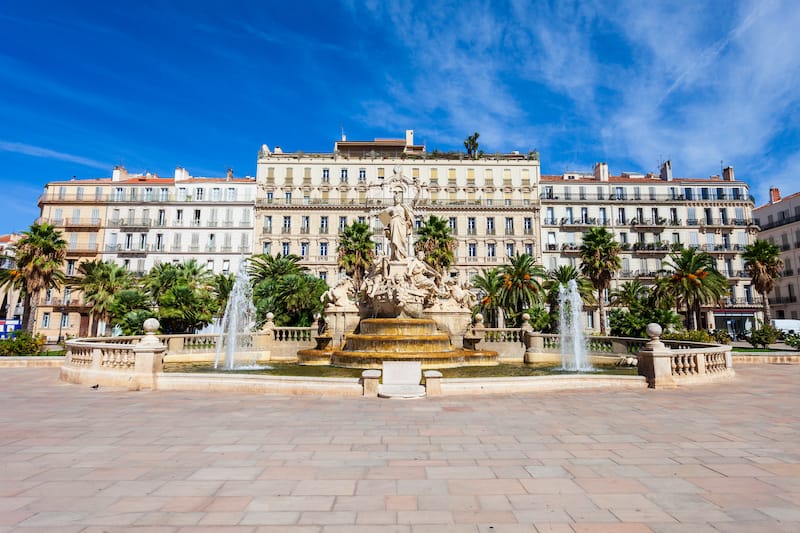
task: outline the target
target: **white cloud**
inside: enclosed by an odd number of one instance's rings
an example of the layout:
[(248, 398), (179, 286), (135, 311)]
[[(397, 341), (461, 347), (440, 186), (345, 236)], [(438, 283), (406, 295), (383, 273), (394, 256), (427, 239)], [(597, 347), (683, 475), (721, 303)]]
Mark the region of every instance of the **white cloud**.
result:
[(55, 159), (94, 168), (103, 169), (107, 170), (111, 165), (81, 156), (55, 151), (50, 149), (17, 142), (0, 141), (0, 151), (22, 154), (38, 158)]

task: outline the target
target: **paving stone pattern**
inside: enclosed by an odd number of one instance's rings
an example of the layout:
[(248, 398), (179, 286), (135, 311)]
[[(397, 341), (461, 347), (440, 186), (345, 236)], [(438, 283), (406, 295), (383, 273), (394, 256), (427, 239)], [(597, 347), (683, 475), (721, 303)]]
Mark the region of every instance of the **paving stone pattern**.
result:
[(132, 392), (59, 383), (56, 369), (2, 369), (0, 377), (0, 531), (102, 532), (106, 531), (377, 532), (708, 532), (800, 531), (800, 365), (742, 366), (735, 381), (674, 390), (594, 391), (436, 398), (412, 401), (190, 392)]

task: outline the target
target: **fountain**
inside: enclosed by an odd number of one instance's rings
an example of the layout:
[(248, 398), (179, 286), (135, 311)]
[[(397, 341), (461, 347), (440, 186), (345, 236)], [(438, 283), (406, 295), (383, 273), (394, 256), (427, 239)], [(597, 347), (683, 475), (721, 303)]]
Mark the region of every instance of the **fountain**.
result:
[(252, 336), (251, 332), (254, 325), (255, 308), (253, 304), (252, 289), (247, 269), (247, 262), (242, 260), (236, 274), (233, 287), (229, 295), (221, 325), (221, 331), (217, 341), (214, 369), (218, 368), (220, 361), (220, 357), (224, 351), (224, 358), (222, 362), (222, 369), (231, 370), (236, 367), (236, 354), (248, 351), (252, 344)]
[(577, 288), (577, 281), (573, 279), (568, 281), (567, 288), (562, 283), (559, 288), (559, 328), (562, 363), (561, 370), (590, 371), (594, 369), (589, 362), (587, 354), (581, 314), (583, 303)]
[(385, 227), (389, 254), (377, 256), (358, 291), (346, 277), (324, 294), (326, 333), (316, 337), (318, 347), (296, 353), (301, 365), (331, 365), (358, 368), (381, 368), (384, 361), (419, 361), (424, 369), (442, 368), (469, 365), (497, 365), (497, 352), (463, 349), (464, 336), (471, 321), (471, 309), (477, 301), (473, 293), (454, 279), (447, 279), (425, 262), (421, 251), (416, 256), (410, 253), (414, 215), (410, 205), (402, 202), (405, 189), (396, 189), (393, 204), (376, 215)]

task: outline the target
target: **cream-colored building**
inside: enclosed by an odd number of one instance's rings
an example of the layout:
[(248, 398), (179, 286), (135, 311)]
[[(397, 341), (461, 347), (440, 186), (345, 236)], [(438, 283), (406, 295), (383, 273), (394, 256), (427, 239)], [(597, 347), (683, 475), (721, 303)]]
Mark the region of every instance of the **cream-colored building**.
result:
[[(746, 183), (735, 180), (732, 166), (725, 169), (722, 177), (697, 178), (673, 178), (670, 162), (664, 163), (660, 175), (627, 173), (612, 177), (605, 163), (597, 164), (593, 172), (541, 176), (538, 153), (487, 154), (472, 160), (461, 154), (427, 153), (424, 147), (415, 144), (412, 130), (402, 139), (378, 139), (374, 141), (337, 141), (331, 153), (286, 152), (262, 146), (257, 159), (256, 248), (266, 253), (291, 253), (301, 256), (305, 265), (325, 279), (339, 275), (336, 262), (337, 232), (355, 219), (371, 223), (378, 250), (386, 246), (376, 215), (394, 200), (395, 195), (416, 199), (414, 207), (418, 223), (432, 214), (447, 220), (457, 241), (456, 262), (449, 274), (465, 281), (485, 268), (500, 266), (510, 254), (529, 253), (549, 271), (565, 264), (579, 265), (578, 255), (583, 232), (594, 226), (607, 226), (623, 246), (622, 268), (612, 287), (636, 278), (649, 285), (674, 246), (681, 244), (710, 252), (717, 260), (717, 268), (730, 279), (732, 297), (704, 309), (702, 327), (739, 330), (758, 313), (758, 296), (751, 290), (739, 252), (754, 239), (758, 228), (752, 221), (753, 202)], [(597, 310), (587, 313), (587, 326), (597, 330)]]
[[(0, 321), (13, 321), (21, 319), (23, 312), (22, 298), (19, 291), (9, 286), (0, 289)], [(14, 254), (14, 244), (22, 235), (13, 233), (9, 234), (0, 235), (0, 269), (9, 270), (15, 267)], [(0, 328), (1, 334), (3, 328)]]
[[(579, 253), (583, 233), (592, 227), (605, 226), (622, 246), (622, 269), (612, 282), (612, 290), (627, 281), (638, 280), (647, 285), (652, 283), (672, 250), (679, 246), (692, 247), (710, 253), (716, 260), (717, 269), (729, 279), (731, 295), (717, 305), (703, 307), (700, 328), (740, 330), (759, 313), (760, 298), (750, 287), (750, 279), (745, 272), (741, 251), (756, 238), (758, 227), (753, 220), (753, 201), (746, 183), (735, 179), (733, 167), (725, 168), (722, 176), (712, 176), (705, 179), (673, 177), (671, 165), (668, 161), (663, 164), (659, 175), (624, 172), (619, 175), (610, 175), (607, 163), (598, 163), (592, 173), (568, 173), (558, 176), (541, 176), (542, 263), (548, 271), (565, 264), (580, 266)], [(597, 316), (594, 311), (587, 316), (587, 325), (596, 330)]]
[[(122, 167), (115, 167), (111, 178), (49, 182), (39, 200), (42, 216), (38, 219), (55, 225), (67, 243), (66, 276), (76, 275), (81, 262), (98, 259), (117, 263), (137, 275), (146, 274), (155, 264), (167, 262), (178, 263), (192, 258), (214, 273), (235, 272), (242, 259), (252, 255), (253, 229), (253, 212), (256, 184), (254, 178), (234, 178), (230, 170), (225, 178), (191, 177), (186, 169), (178, 167), (173, 178), (164, 178), (151, 174), (130, 174)], [(46, 290), (37, 301), (36, 330), (52, 341), (69, 336), (83, 336), (89, 334), (89, 308), (78, 290), (65, 287), (58, 291)]]
[(775, 288), (770, 297), (770, 301), (773, 318), (784, 319), (800, 319), (800, 304), (798, 304), (798, 293), (800, 277), (800, 193), (794, 193), (782, 199), (779, 188), (771, 188), (769, 202), (754, 209), (754, 217), (761, 230), (758, 238), (767, 240), (780, 247), (784, 268), (782, 275), (778, 280)]
[(256, 203), (256, 248), (263, 253), (292, 253), (301, 257), (305, 265), (322, 278), (335, 280), (339, 274), (336, 259), (337, 235), (342, 228), (353, 221), (368, 222), (372, 227), (378, 250), (386, 249), (383, 228), (376, 215), (393, 203), (395, 196), (413, 202), (418, 225), (431, 214), (446, 219), (457, 243), (456, 260), (450, 276), (467, 279), (482, 269), (499, 266), (508, 254), (521, 253), (538, 254), (538, 184), (540, 172), (538, 154), (495, 154), (476, 159), (425, 152), (424, 147), (414, 144), (413, 131), (407, 131), (405, 139), (380, 139), (373, 141), (337, 141), (332, 153), (285, 153), (278, 147), (271, 151), (265, 144), (259, 153), (257, 167), (258, 195)]

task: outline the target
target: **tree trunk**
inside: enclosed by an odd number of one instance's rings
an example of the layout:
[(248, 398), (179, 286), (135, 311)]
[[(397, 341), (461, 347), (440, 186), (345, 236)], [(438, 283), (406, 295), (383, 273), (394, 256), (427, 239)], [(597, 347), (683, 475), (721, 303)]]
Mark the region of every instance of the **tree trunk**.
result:
[(767, 291), (761, 293), (763, 301), (764, 325), (771, 325), (771, 311)]
[(598, 291), (598, 304), (600, 327), (600, 334), (604, 336), (606, 335), (606, 316), (605, 305), (603, 299), (603, 291), (602, 289)]
[(30, 293), (26, 293), (24, 298), (22, 324), (22, 329), (29, 332), (29, 333), (33, 334), (33, 325), (31, 321), (33, 297)]
[(695, 320), (695, 316), (691, 304), (687, 299), (686, 305), (686, 309), (687, 321), (688, 329), (693, 330), (697, 329), (695, 323), (694, 325)]

